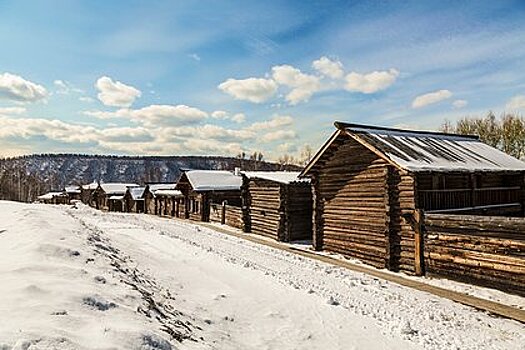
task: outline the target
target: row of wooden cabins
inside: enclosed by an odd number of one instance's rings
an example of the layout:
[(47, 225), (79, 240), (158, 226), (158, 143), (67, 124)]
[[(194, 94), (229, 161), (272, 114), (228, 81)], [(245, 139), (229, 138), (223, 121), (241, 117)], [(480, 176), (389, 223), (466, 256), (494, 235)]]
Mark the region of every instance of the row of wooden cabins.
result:
[(312, 194), (308, 179), (298, 179), (299, 172), (240, 172), (237, 168), (236, 172), (213, 170), (185, 170), (176, 183), (149, 184), (142, 186), (131, 183), (101, 183), (82, 186), (81, 197), (83, 202), (95, 208), (108, 211), (142, 213), (174, 217), (205, 222), (217, 222), (241, 229), (246, 232), (252, 232), (284, 241), (303, 239), (311, 239)]
[(283, 172), (239, 172), (196, 170), (185, 170), (176, 184), (149, 184), (143, 187), (133, 184), (103, 184), (82, 186), (82, 201), (97, 208), (116, 211), (141, 212), (200, 221), (220, 222), (253, 233), (284, 241), (312, 239), (314, 249), (333, 252), (357, 259), (376, 267), (413, 274), (434, 274), (481, 284), (503, 286), (511, 291), (525, 295), (525, 235), (521, 228), (525, 228), (525, 163), (481, 142), (477, 137), (420, 131), (412, 131), (336, 122), (336, 130), (301, 173)]

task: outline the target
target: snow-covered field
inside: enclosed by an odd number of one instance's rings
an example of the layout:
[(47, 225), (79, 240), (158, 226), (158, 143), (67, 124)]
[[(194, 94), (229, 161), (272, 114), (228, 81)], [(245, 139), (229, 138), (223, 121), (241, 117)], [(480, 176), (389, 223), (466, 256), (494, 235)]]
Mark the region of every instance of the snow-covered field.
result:
[(81, 205), (77, 208), (0, 202), (0, 349), (313, 349), (525, 349), (525, 326), (517, 322), (494, 317), (459, 304), (364, 275), (240, 239), (189, 223), (144, 215), (103, 213)]

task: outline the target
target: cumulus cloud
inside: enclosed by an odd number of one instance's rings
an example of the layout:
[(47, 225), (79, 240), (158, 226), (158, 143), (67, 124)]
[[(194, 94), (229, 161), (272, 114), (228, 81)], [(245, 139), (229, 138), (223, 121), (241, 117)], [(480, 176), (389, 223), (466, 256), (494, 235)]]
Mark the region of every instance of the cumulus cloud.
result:
[(525, 95), (517, 95), (510, 99), (506, 105), (506, 109), (513, 111), (520, 110), (525, 110)]
[(468, 105), (468, 101), (460, 99), (456, 100), (452, 103), (452, 104), (455, 109), (459, 109), (463, 108)]
[(266, 133), (259, 138), (259, 142), (267, 143), (279, 140), (284, 140), (296, 138), (297, 135), (296, 135), (295, 131), (291, 130), (275, 130), (277, 131), (273, 131)]
[(0, 98), (21, 102), (35, 102), (44, 99), (48, 94), (47, 90), (42, 86), (27, 80), (17, 75), (8, 73), (0, 74)]
[(237, 99), (258, 103), (264, 102), (274, 95), (278, 87), (275, 81), (271, 79), (257, 78), (248, 78), (239, 80), (231, 78), (217, 86), (219, 89)]
[(141, 91), (131, 86), (122, 83), (118, 81), (113, 81), (110, 77), (104, 76), (97, 80), (95, 86), (99, 91), (97, 96), (100, 101), (107, 106), (118, 107), (127, 107), (131, 106), (136, 99), (141, 96)]
[(249, 130), (258, 131), (262, 130), (278, 128), (288, 126), (292, 124), (293, 124), (293, 118), (290, 116), (284, 115), (286, 116), (276, 115), (271, 118), (271, 119), (264, 121), (260, 122), (256, 122), (252, 124), (248, 127)]
[(329, 77), (333, 79), (339, 79), (343, 77), (344, 73), (343, 65), (340, 61), (336, 60), (332, 60), (325, 56), (324, 56), (319, 59), (312, 62), (312, 67), (325, 76)]
[(242, 113), (237, 113), (233, 115), (231, 115), (225, 111), (219, 110), (217, 111), (212, 112), (211, 117), (215, 119), (224, 120), (230, 120), (236, 123), (242, 123), (246, 120), (246, 116)]
[(398, 77), (399, 73), (396, 69), (391, 69), (387, 71), (374, 71), (370, 73), (366, 74), (362, 74), (354, 72), (349, 73), (345, 78), (346, 82), (345, 89), (349, 91), (353, 91), (368, 94), (374, 93), (385, 89), (392, 85)]
[(412, 101), (412, 108), (421, 108), (431, 104), (434, 104), (450, 98), (453, 96), (452, 92), (448, 90), (440, 90), (433, 92), (429, 93), (418, 96)]
[(272, 67), (272, 78), (278, 83), (285, 86), (291, 87), (293, 89), (286, 95), (286, 99), (291, 105), (295, 105), (299, 103), (308, 101), (311, 96), (321, 88), (319, 77), (302, 73), (300, 70), (289, 65), (283, 65), (279, 66)]
[(128, 109), (126, 108), (120, 109), (114, 112), (102, 111), (84, 111), (83, 114), (100, 119), (105, 119), (122, 118), (129, 119), (137, 123), (150, 127), (155, 127), (175, 125), (185, 125), (199, 122), (207, 118), (208, 114), (200, 109), (184, 105), (152, 105), (138, 109)]
[(22, 114), (26, 112), (26, 108), (24, 107), (0, 107), (0, 115), (8, 116), (11, 115), (18, 115)]
[(200, 109), (184, 105), (151, 105), (140, 109), (132, 110), (123, 110), (123, 114), (136, 122), (151, 126), (174, 125), (181, 125), (199, 122), (207, 118), (208, 114)]

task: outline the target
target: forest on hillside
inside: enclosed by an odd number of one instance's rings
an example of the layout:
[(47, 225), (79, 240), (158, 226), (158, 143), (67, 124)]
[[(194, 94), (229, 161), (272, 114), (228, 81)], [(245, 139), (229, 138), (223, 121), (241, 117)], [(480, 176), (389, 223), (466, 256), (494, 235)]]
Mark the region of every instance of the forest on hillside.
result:
[(125, 182), (141, 184), (159, 182), (173, 182), (177, 180), (182, 169), (203, 169), (232, 170), (236, 167), (246, 170), (298, 170), (297, 165), (270, 163), (262, 160), (262, 156), (248, 157), (241, 155), (236, 158), (231, 157), (173, 156), (151, 156), (145, 157), (113, 156), (67, 154), (43, 154), (0, 159), (0, 199), (29, 202), (35, 200), (38, 195), (55, 190), (61, 190), (68, 185), (80, 185), (90, 183), (94, 181), (111, 182)]

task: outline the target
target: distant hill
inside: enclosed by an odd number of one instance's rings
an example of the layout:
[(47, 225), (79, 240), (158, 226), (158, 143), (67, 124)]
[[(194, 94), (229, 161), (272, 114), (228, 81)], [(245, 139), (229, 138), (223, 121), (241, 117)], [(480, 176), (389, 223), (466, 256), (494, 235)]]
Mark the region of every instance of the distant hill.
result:
[(260, 161), (228, 157), (178, 156), (113, 156), (66, 154), (44, 154), (0, 159), (0, 199), (11, 200), (32, 201), (39, 195), (51, 190), (62, 190), (66, 185), (73, 184), (79, 185), (90, 183), (94, 181), (113, 182), (132, 182), (142, 184), (148, 182), (171, 182), (177, 180), (181, 172), (181, 168), (200, 169), (233, 170), (236, 166), (244, 170), (299, 170), (298, 166), (288, 165), (284, 166), (279, 164)]

